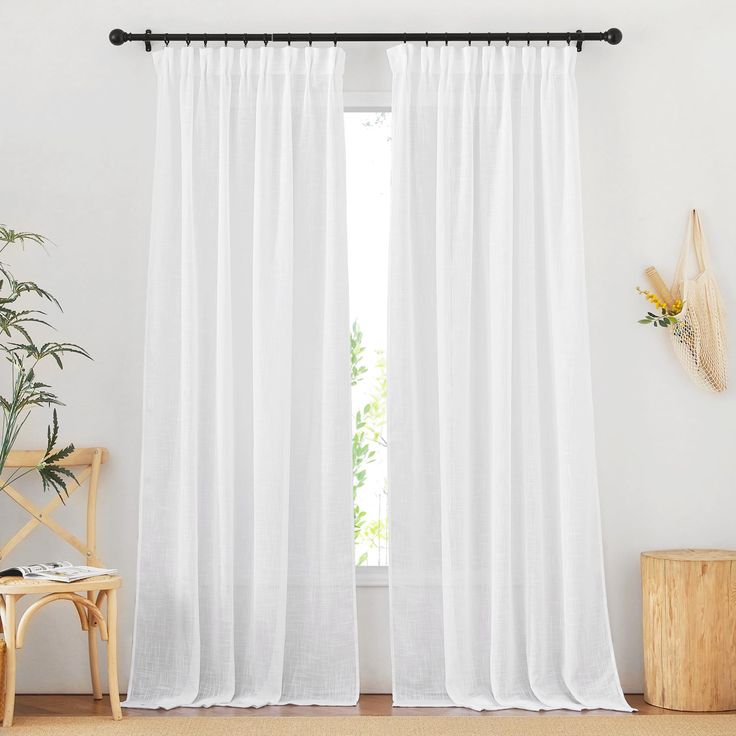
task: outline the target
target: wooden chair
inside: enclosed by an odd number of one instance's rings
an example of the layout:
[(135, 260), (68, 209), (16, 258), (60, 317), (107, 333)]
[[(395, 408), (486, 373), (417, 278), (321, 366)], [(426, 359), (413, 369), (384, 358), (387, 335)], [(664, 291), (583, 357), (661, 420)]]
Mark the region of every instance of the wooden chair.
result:
[[(97, 633), (108, 643), (108, 682), (112, 715), (115, 720), (122, 719), (117, 678), (117, 590), (123, 581), (116, 575), (104, 575), (73, 583), (60, 583), (42, 580), (28, 580), (18, 577), (0, 577), (0, 628), (4, 633), (6, 648), (6, 665), (5, 702), (3, 727), (12, 725), (14, 711), (17, 651), (22, 648), (30, 619), (43, 607), (57, 600), (68, 600), (74, 605), (83, 630), (88, 632), (88, 647), (93, 696), (97, 700), (102, 699), (98, 660)], [(53, 519), (51, 514), (63, 502), (56, 495), (41, 509), (10, 485), (0, 489), (32, 517), (18, 530), (0, 550), (0, 568), (11, 551), (36, 528), (43, 525), (82, 554), (86, 565), (103, 566), (96, 553), (96, 498), (101, 465), (107, 461), (108, 451), (103, 448), (87, 448), (76, 450), (59, 464), (74, 468), (78, 483), (68, 482), (69, 495), (88, 482), (86, 530), (86, 544)], [(5, 468), (34, 468), (43, 456), (41, 451), (11, 451)], [(29, 605), (18, 619), (16, 604), (22, 597), (31, 595), (43, 596)], [(106, 617), (102, 612), (102, 601), (106, 601)]]

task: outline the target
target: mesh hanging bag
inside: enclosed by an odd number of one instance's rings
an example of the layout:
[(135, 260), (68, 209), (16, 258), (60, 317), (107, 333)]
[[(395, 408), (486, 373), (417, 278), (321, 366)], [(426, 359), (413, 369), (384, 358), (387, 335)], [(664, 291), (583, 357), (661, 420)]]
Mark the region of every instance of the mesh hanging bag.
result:
[[(670, 328), (671, 338), (675, 353), (686, 371), (698, 385), (712, 392), (723, 392), (727, 385), (727, 345), (725, 315), (719, 289), (712, 271), (708, 250), (697, 211), (693, 210), (690, 216), (686, 236), (676, 270), (671, 292), (674, 299), (681, 299), (684, 305), (677, 324)], [(694, 278), (690, 278), (690, 268), (693, 255), (696, 261), (698, 272)]]

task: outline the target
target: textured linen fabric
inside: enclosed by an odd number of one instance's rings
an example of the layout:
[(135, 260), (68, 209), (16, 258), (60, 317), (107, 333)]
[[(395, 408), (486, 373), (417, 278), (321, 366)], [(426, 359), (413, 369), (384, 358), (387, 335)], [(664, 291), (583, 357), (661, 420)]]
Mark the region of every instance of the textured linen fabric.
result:
[(341, 48), (230, 48), (169, 48), (153, 54), (158, 82), (158, 119), (148, 291), (138, 585), (133, 656), (127, 707), (161, 707), (287, 703), (351, 705), (358, 699), (350, 447), (351, 427), (342, 77), (344, 57)]
[(581, 219), (574, 48), (425, 47), (405, 44), (388, 50), (393, 76), (393, 146), (388, 369), (389, 373), (390, 565), (394, 701), (399, 706), (459, 705), (475, 709), (628, 708), (615, 669), (605, 595), (596, 474)]

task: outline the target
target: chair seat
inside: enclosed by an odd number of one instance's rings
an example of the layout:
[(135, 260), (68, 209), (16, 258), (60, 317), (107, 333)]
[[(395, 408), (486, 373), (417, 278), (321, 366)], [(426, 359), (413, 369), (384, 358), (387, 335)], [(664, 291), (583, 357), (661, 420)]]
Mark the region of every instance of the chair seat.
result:
[(122, 578), (118, 575), (101, 575), (70, 583), (41, 579), (28, 579), (18, 576), (10, 576), (0, 577), (0, 594), (25, 595), (42, 594), (66, 592), (84, 592), (94, 590), (107, 590), (120, 588), (122, 584)]

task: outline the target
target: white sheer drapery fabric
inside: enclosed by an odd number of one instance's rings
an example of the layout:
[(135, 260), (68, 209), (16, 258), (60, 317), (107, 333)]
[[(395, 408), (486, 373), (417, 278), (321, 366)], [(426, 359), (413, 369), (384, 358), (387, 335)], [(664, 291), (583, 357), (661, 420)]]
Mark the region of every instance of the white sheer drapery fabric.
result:
[(127, 706), (152, 707), (227, 705), (260, 706), (271, 703), (354, 705), (358, 692), (350, 449), (351, 423), (342, 79), (344, 56), (341, 48), (230, 48), (166, 49), (153, 55), (158, 81), (158, 113), (147, 315), (138, 587), (133, 658)]
[(390, 572), (395, 704), (403, 706), (459, 705), (476, 709), (627, 709), (616, 673), (605, 596), (595, 460), (581, 219), (574, 48), (421, 47), (407, 44), (388, 50), (393, 73), (393, 145), (389, 336)]

